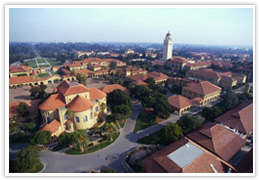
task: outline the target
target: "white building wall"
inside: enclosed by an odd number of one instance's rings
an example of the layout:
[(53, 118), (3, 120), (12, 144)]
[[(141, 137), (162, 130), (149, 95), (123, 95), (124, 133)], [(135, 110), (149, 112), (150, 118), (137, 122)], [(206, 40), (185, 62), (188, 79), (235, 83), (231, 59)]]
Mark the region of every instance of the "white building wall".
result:
[(166, 37), (164, 41), (163, 51), (163, 55), (162, 60), (165, 61), (169, 59), (172, 59), (172, 53), (173, 45), (173, 41), (171, 37), (172, 36), (167, 36), (166, 34)]

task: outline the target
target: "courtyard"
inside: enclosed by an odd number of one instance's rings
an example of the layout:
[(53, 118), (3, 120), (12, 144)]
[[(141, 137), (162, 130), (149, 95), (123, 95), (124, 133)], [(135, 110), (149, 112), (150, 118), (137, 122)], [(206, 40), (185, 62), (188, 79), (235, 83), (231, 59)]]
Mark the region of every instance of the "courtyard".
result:
[[(21, 101), (25, 100), (29, 100), (30, 92), (29, 92), (31, 88), (30, 86), (24, 86), (19, 88), (13, 89), (9, 89), (9, 102)], [(108, 81), (103, 80), (103, 78), (88, 78), (87, 81), (87, 87), (90, 88), (99, 88), (103, 86), (108, 85), (111, 83)], [(46, 92), (48, 93), (52, 93), (54, 88), (59, 85), (60, 82), (57, 83), (47, 84), (47, 87)]]

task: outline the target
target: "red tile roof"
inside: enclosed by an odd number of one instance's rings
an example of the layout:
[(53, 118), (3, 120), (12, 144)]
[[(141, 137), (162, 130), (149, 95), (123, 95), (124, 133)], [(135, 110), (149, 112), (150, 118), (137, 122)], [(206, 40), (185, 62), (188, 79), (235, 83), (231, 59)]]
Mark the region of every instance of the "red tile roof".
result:
[(154, 78), (155, 81), (161, 80), (165, 80), (169, 78), (168, 76), (164, 74), (159, 72), (153, 71), (154, 72), (147, 73), (147, 76)]
[(181, 109), (192, 105), (192, 101), (180, 95), (174, 95), (168, 98), (169, 103), (175, 108), (180, 109)]
[(60, 94), (53, 94), (42, 103), (39, 105), (39, 109), (42, 110), (47, 110), (45, 111), (53, 110), (57, 109), (57, 108), (66, 106), (64, 99), (64, 97)]
[(100, 90), (96, 88), (91, 88), (89, 89), (90, 95), (90, 100), (94, 100), (98, 99), (99, 100), (105, 98), (107, 96), (106, 93), (105, 93)]
[(153, 63), (151, 64), (156, 65), (157, 64), (163, 66), (164, 64), (165, 63), (158, 60), (155, 60), (151, 62)]
[(82, 84), (80, 84), (76, 82), (69, 82), (65, 80), (57, 86), (58, 92), (62, 94), (64, 96), (75, 94), (86, 92), (90, 91), (89, 90), (87, 87)]
[[(186, 138), (183, 138), (167, 146), (159, 151), (156, 152), (150, 156), (144, 159), (143, 162), (145, 167), (145, 171), (148, 173), (203, 173), (214, 173), (214, 171), (211, 165), (213, 166), (215, 170), (219, 173), (223, 173), (227, 172), (228, 168), (232, 168), (235, 172), (235, 168), (234, 168), (230, 165), (216, 156), (209, 152), (205, 149), (197, 145), (193, 142)], [(180, 167), (176, 162), (168, 157), (168, 155), (179, 150), (183, 147), (189, 148), (188, 143), (190, 143), (198, 148), (202, 153), (197, 156), (196, 158), (192, 159), (191, 160), (188, 164), (184, 165), (184, 167)], [(185, 155), (187, 154), (183, 154), (183, 158)]]
[(237, 80), (231, 77), (221, 75), (221, 80), (219, 81), (224, 81), (222, 80), (233, 82), (237, 81)]
[(75, 75), (78, 75), (76, 74), (80, 73), (88, 75), (91, 75), (96, 73), (92, 71), (87, 69), (84, 69), (82, 70), (75, 71)]
[(205, 124), (201, 129), (193, 131), (186, 136), (191, 139), (197, 143), (210, 151), (214, 153), (226, 161), (230, 160), (244, 145), (247, 142), (239, 136), (233, 132), (218, 124), (209, 122), (210, 123)]
[(74, 123), (70, 120), (68, 120), (67, 119), (66, 124), (72, 124)]
[(82, 62), (80, 61), (71, 61), (66, 63), (62, 66), (65, 67), (81, 67), (82, 66)]
[(26, 76), (19, 76), (17, 77), (13, 77), (9, 78), (9, 85), (20, 84), (24, 83), (28, 83), (35, 82), (31, 79), (34, 77)]
[(129, 90), (128, 90), (124, 87), (120, 85), (116, 84), (111, 84), (113, 85), (107, 85), (100, 88), (98, 89), (100, 90), (107, 94), (111, 92), (116, 89), (119, 89), (125, 92), (125, 93), (129, 93)]
[(86, 111), (87, 110), (94, 106), (94, 105), (91, 101), (86, 98), (82, 97), (84, 96), (77, 95), (67, 106), (71, 111), (76, 112)]
[(70, 71), (64, 68), (60, 68), (61, 71), (66, 75), (70, 75)]
[(197, 70), (193, 72), (195, 75), (201, 76), (212, 77), (210, 78), (220, 79), (221, 77), (222, 76), (218, 73), (213, 71), (203, 70)]
[(250, 100), (240, 104), (240, 105), (232, 109), (215, 119), (215, 121), (219, 122), (229, 127), (236, 129), (241, 132), (247, 134), (253, 131), (253, 104), (252, 100)]
[(22, 66), (24, 65), (20, 66), (9, 66), (9, 73), (10, 73), (25, 72), (33, 70), (33, 68), (28, 66)]
[(36, 112), (37, 114), (38, 110), (38, 107), (39, 99), (35, 100), (23, 101), (10, 102), (9, 105), (9, 117), (13, 116), (17, 116), (18, 115), (18, 111), (17, 108), (20, 103), (21, 102), (25, 102), (28, 106), (28, 110), (30, 113), (34, 113)]
[(61, 125), (60, 122), (56, 121), (58, 120), (53, 120), (51, 123), (47, 124), (39, 130), (42, 131), (50, 131), (52, 135), (53, 134), (56, 133)]
[(190, 83), (185, 87), (183, 87), (184, 90), (188, 90), (189, 91), (194, 92), (203, 96), (205, 96), (212, 93), (219, 91), (221, 91), (221, 88), (207, 81), (201, 81), (197, 82), (194, 82)]
[(141, 85), (148, 86), (148, 83), (144, 82), (140, 80), (136, 80), (138, 81), (133, 81), (133, 83), (137, 85)]

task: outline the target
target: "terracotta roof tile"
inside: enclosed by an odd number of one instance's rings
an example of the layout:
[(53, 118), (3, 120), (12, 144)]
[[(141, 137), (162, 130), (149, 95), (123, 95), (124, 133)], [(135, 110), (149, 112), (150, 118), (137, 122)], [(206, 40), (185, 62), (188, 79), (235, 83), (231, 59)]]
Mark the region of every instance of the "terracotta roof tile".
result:
[(204, 96), (218, 91), (221, 91), (221, 88), (207, 81), (201, 81), (197, 82), (194, 82), (190, 83), (185, 87), (182, 88), (185, 90), (187, 90)]
[[(186, 138), (181, 138), (181, 139), (167, 146), (159, 151), (156, 152), (150, 156), (144, 159), (143, 162), (145, 167), (145, 171), (149, 173), (166, 173), (164, 172), (173, 173), (214, 173), (215, 169), (218, 173), (223, 173), (227, 172), (228, 168), (232, 168), (236, 173), (236, 169), (227, 163), (205, 149), (197, 145), (193, 142), (190, 140)], [(189, 145), (185, 145), (189, 143), (190, 143), (198, 149), (199, 149), (200, 153), (195, 158), (191, 158), (189, 163), (188, 161), (187, 164), (183, 164), (183, 167), (180, 167), (180, 165), (168, 156), (170, 154), (174, 152), (179, 151), (179, 156), (182, 152), (181, 148), (185, 146), (186, 149), (190, 147)], [(187, 154), (183, 154), (183, 158), (185, 155)], [(211, 166), (213, 166), (214, 170), (213, 169)], [(187, 151), (183, 151), (183, 153), (185, 152)]]
[(87, 75), (91, 75), (96, 73), (92, 71), (87, 69), (85, 69), (81, 70), (75, 71), (76, 76), (78, 73), (86, 74)]
[(174, 95), (168, 98), (169, 103), (175, 108), (180, 109), (181, 109), (192, 105), (192, 101), (180, 95)]
[(80, 84), (76, 82), (69, 82), (65, 80), (63, 81), (57, 86), (58, 92), (65, 96), (75, 94), (86, 92), (90, 91), (89, 90), (87, 87), (82, 84)]
[(53, 120), (51, 123), (47, 124), (39, 130), (42, 131), (50, 131), (52, 135), (53, 134), (56, 133), (61, 125), (60, 122), (56, 121), (58, 120)]
[(39, 109), (42, 110), (46, 110), (46, 111), (50, 110), (54, 110), (60, 107), (62, 107), (66, 106), (64, 99), (64, 97), (60, 94), (53, 94), (42, 103), (39, 105)]
[(246, 141), (239, 136), (233, 132), (218, 124), (214, 123), (206, 123), (201, 129), (193, 131), (186, 136), (188, 137), (200, 145), (214, 153), (226, 161), (230, 160), (240, 149), (246, 142)]
[(86, 111), (87, 110), (94, 106), (94, 105), (91, 101), (86, 98), (82, 97), (84, 96), (77, 95), (67, 106), (71, 111), (76, 112)]
[(70, 120), (68, 120), (67, 119), (66, 124), (72, 124), (74, 123)]
[(29, 76), (20, 76), (16, 77), (13, 77), (9, 78), (9, 85), (17, 84), (28, 83), (35, 82), (31, 79), (33, 78)]
[(34, 69), (28, 66), (9, 66), (9, 73), (24, 72), (30, 71)]
[(236, 129), (241, 132), (247, 134), (253, 131), (253, 104), (252, 100), (250, 100), (240, 104), (240, 105), (232, 109), (215, 119), (215, 121), (219, 122), (229, 127)]
[(106, 93), (105, 93), (100, 90), (96, 88), (91, 88), (89, 89), (90, 95), (90, 100), (102, 99), (106, 97)]
[(111, 84), (113, 85), (107, 85), (100, 88), (98, 89), (100, 90), (107, 94), (111, 92), (116, 89), (119, 89), (125, 92), (125, 93), (129, 93), (129, 90), (128, 90), (124, 87), (120, 85), (116, 84)]

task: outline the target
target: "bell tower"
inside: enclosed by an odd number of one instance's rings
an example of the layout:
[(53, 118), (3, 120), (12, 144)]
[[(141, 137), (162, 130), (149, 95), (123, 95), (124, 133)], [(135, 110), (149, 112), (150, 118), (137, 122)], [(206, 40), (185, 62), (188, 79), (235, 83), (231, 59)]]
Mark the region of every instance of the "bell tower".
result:
[(162, 61), (164, 61), (164, 62), (168, 60), (168, 59), (172, 59), (172, 55), (173, 43), (172, 37), (169, 31), (166, 35), (165, 39), (164, 39), (163, 54)]

